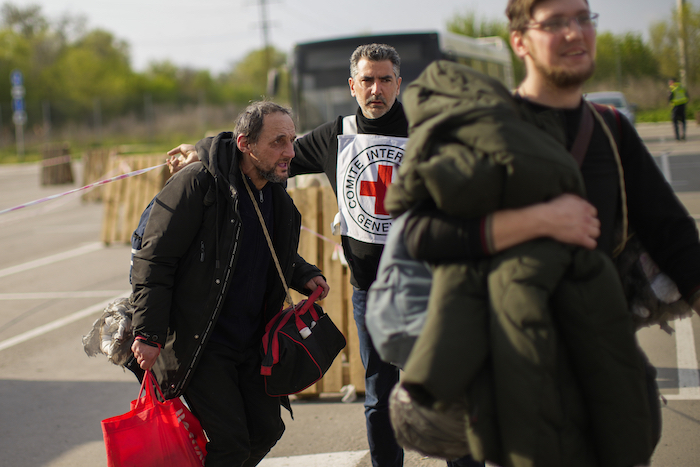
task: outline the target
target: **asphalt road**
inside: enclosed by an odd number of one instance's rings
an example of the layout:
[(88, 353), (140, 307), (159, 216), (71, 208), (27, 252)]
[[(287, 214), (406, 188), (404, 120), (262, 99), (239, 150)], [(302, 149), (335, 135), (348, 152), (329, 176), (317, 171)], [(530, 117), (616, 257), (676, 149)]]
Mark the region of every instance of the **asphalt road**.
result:
[[(134, 377), (100, 357), (87, 358), (80, 341), (110, 299), (128, 294), (129, 246), (121, 245), (104, 246), (98, 242), (102, 218), (102, 205), (83, 202), (74, 194), (14, 212), (0, 215), (0, 361), (0, 467), (106, 466), (100, 420), (126, 412), (139, 387)], [(658, 383), (668, 402), (663, 409), (664, 435), (651, 464), (655, 467), (696, 467), (700, 461), (700, 391), (698, 368), (700, 318), (696, 317), (676, 324), (677, 331), (672, 337), (657, 328), (640, 331), (639, 340), (659, 372)], [(269, 467), (293, 466), (344, 467), (369, 467), (362, 402), (342, 403), (336, 393), (313, 400), (294, 400), (294, 421), (285, 414), (287, 432), (262, 465)], [(691, 123), (688, 143), (672, 143), (670, 125), (638, 125), (638, 129), (662, 166), (662, 155), (666, 152), (673, 186), (693, 216), (700, 217), (700, 171), (700, 128)], [(38, 165), (28, 165), (0, 166), (0, 210), (72, 189), (80, 185), (40, 187)], [(445, 462), (408, 453), (405, 466), (439, 466)], [(82, 180), (76, 164), (76, 180)]]

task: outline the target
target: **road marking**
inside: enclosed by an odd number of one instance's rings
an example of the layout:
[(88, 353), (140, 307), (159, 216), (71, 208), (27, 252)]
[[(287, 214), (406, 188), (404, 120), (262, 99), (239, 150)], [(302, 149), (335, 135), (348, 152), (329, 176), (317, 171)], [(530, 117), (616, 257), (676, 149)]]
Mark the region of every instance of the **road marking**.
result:
[(105, 248), (101, 242), (97, 242), (93, 243), (90, 243), (78, 248), (28, 262), (0, 270), (0, 278), (57, 262), (100, 250), (100, 249)]
[(125, 291), (109, 299), (91, 306), (60, 319), (54, 321), (42, 326), (38, 327), (9, 339), (0, 342), (0, 351), (4, 350), (67, 325), (101, 311), (111, 302), (117, 299), (128, 295), (131, 291)]
[(678, 394), (666, 395), (662, 395), (668, 400), (700, 400), (700, 375), (691, 318), (692, 317), (688, 317), (674, 321), (675, 330), (679, 389)]
[(356, 467), (358, 463), (369, 451), (364, 449), (363, 451), (352, 451), (328, 453), (287, 457), (269, 458), (264, 459), (257, 465), (260, 467)]
[(0, 293), (0, 300), (36, 300), (59, 299), (89, 298), (112, 297), (120, 291), (115, 290), (104, 290), (102, 291), (89, 291), (67, 292), (52, 292), (30, 293)]

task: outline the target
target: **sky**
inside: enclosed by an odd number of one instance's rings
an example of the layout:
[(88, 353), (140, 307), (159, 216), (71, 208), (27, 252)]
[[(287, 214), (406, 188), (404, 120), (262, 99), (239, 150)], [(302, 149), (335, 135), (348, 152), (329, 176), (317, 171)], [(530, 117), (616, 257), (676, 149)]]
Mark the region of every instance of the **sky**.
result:
[[(84, 16), (88, 29), (102, 28), (129, 44), (133, 69), (144, 71), (150, 62), (169, 60), (179, 66), (208, 70), (214, 74), (226, 71), (249, 52), (264, 46), (261, 2), (265, 3), (269, 43), (288, 54), (296, 43), (366, 34), (443, 30), (454, 15), (474, 12), (479, 19), (504, 20), (505, 0), (203, 0), (8, 0), (16, 6), (40, 5), (45, 16), (53, 20), (65, 15)], [(609, 31), (615, 33), (638, 32), (647, 40), (649, 27), (655, 21), (670, 19), (672, 9), (676, 7), (678, 0), (589, 0), (591, 10), (600, 14), (599, 31)], [(700, 0), (685, 0), (699, 8)]]

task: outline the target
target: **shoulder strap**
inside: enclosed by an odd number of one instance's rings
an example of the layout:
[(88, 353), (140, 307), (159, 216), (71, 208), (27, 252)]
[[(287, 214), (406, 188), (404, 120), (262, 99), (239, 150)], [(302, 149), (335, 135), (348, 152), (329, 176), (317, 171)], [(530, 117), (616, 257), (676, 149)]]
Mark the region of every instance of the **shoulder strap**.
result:
[(582, 116), (577, 135), (570, 151), (577, 163), (579, 167), (581, 167), (589, 145), (593, 131), (594, 123), (594, 118), (588, 105), (583, 105)]
[(352, 135), (358, 133), (357, 124), (355, 115), (350, 115), (343, 118), (342, 134), (347, 135)]
[(613, 106), (589, 102), (592, 106), (601, 116), (605, 116), (607, 112), (611, 112), (615, 118), (617, 126), (617, 132), (618, 140), (621, 140), (621, 129), (622, 125), (620, 112)]
[(294, 304), (277, 256), (270, 236), (263, 217), (257, 202), (247, 181), (246, 175), (241, 173), (244, 184), (254, 206), (260, 222), (272, 256), (285, 290), (286, 295), (285, 300), (289, 305), (293, 306)]
[(611, 110), (616, 117), (617, 129), (617, 133), (621, 140), (622, 131), (621, 118), (619, 112), (612, 107), (599, 105), (587, 102), (591, 109), (594, 110), (593, 114), (599, 122), (605, 133), (610, 143), (618, 170), (620, 189), (622, 216), (622, 234), (621, 243), (613, 250), (613, 257), (618, 256), (625, 247), (629, 237), (629, 226), (626, 187), (622, 162), (619, 151), (618, 144), (603, 116), (606, 111)]

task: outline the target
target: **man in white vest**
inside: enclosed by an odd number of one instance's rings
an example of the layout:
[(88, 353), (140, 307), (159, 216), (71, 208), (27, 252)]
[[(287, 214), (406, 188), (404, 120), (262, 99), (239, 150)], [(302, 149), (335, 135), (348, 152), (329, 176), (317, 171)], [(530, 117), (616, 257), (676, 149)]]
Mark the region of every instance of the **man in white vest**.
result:
[[(397, 100), (402, 80), (400, 76), (400, 57), (394, 48), (385, 44), (368, 44), (357, 47), (350, 59), (349, 89), (359, 106), (355, 115), (341, 116), (318, 127), (295, 142), (295, 156), (290, 167), (290, 176), (312, 173), (325, 173), (337, 196), (339, 212), (335, 223), (340, 232), (344, 253), (351, 271), (353, 311), (359, 335), (361, 357), (366, 370), (365, 381), (365, 410), (368, 439), (373, 467), (397, 467), (403, 465), (403, 450), (396, 442), (389, 418), (389, 393), (400, 377), (398, 368), (381, 360), (373, 346), (365, 324), (367, 291), (376, 277), (379, 261), (391, 223), (391, 218), (384, 206), (384, 197), (400, 166), (408, 133), (408, 124), (402, 104)], [(448, 463), (449, 467), (483, 466), (468, 456)]]
[(403, 465), (403, 449), (396, 443), (390, 423), (388, 402), (390, 391), (398, 381), (399, 371), (396, 367), (382, 361), (373, 346), (365, 325), (366, 293), (375, 278), (379, 261), (392, 219), (384, 208), (384, 195), (396, 174), (407, 138), (408, 124), (401, 104), (397, 99), (401, 84), (399, 55), (393, 47), (381, 44), (371, 44), (358, 47), (351, 56), (349, 86), (359, 105), (356, 115), (341, 116), (318, 127), (296, 142), (294, 163), (290, 168), (290, 176), (311, 173), (325, 173), (338, 198), (339, 213), (335, 223), (339, 230), (344, 251), (351, 273), (353, 312), (358, 330), (361, 356), (365, 371), (365, 410), (368, 439), (373, 467), (398, 467)]

